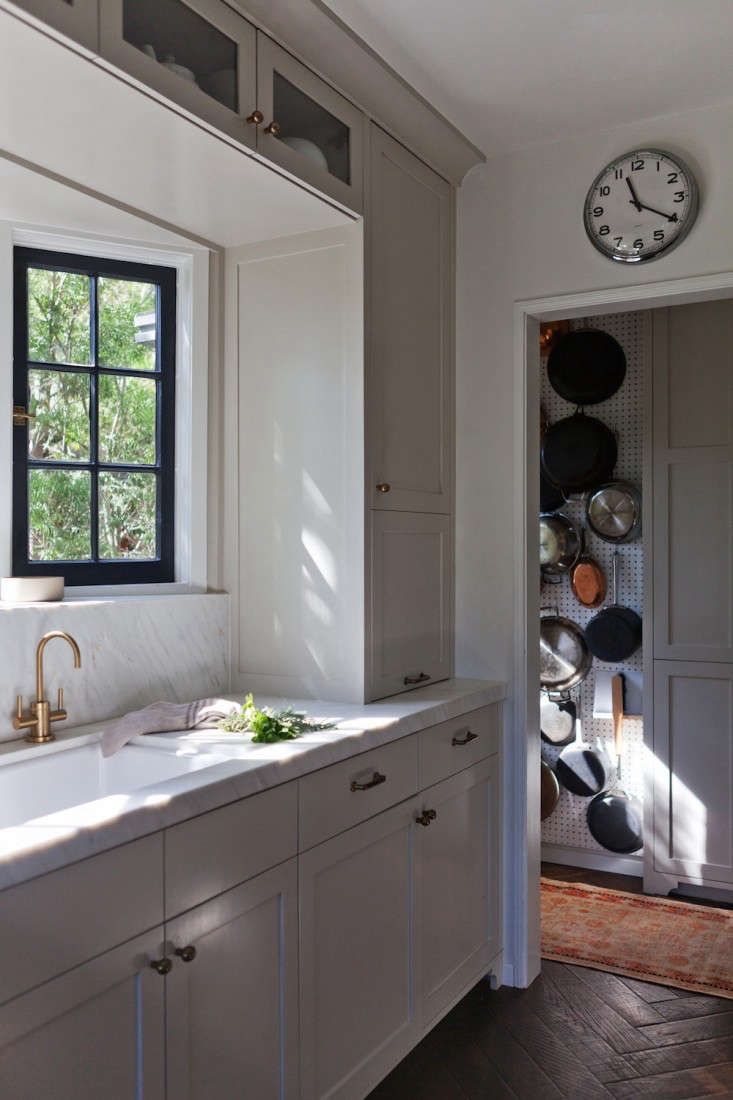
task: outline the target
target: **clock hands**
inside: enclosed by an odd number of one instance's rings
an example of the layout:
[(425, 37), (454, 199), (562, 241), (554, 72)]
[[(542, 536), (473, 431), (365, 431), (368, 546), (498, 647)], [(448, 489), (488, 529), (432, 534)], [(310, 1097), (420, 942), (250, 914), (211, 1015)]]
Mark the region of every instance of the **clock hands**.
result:
[(632, 200), (629, 200), (636, 208), (639, 213), (642, 209), (642, 205), (639, 200), (635, 189), (630, 177), (626, 176), (626, 182), (632, 196)]
[(626, 182), (631, 193), (632, 197), (629, 201), (636, 209), (639, 212), (645, 209), (664, 217), (670, 222), (678, 222), (678, 216), (676, 212), (672, 214), (668, 214), (641, 202), (631, 180), (627, 175)]
[[(664, 217), (670, 222), (678, 222), (678, 216), (676, 212), (671, 215), (642, 203), (635, 203), (638, 211), (645, 209), (660, 215), (660, 216)], [(633, 203), (633, 200), (629, 201)]]

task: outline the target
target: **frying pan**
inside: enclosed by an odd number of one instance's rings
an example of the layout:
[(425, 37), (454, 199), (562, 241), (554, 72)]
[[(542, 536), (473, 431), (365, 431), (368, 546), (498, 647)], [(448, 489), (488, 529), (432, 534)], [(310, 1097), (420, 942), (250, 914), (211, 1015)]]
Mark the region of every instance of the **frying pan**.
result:
[(610, 480), (617, 460), (617, 443), (613, 431), (601, 421), (578, 410), (575, 414), (557, 421), (548, 428), (542, 446), (541, 456), (542, 468), (550, 483), (566, 493), (589, 491), (599, 484)]
[(576, 727), (576, 739), (562, 750), (556, 762), (555, 769), (558, 780), (572, 793), (581, 797), (591, 797), (597, 795), (606, 788), (608, 781), (608, 773), (603, 754), (588, 744), (583, 742), (580, 733), (580, 723)]
[(554, 773), (546, 761), (541, 760), (541, 820), (544, 821), (550, 816), (556, 807), (560, 796), (560, 789), (558, 781)]
[(636, 487), (628, 482), (616, 481), (599, 487), (591, 493), (587, 502), (586, 515), (588, 526), (603, 540), (612, 543), (630, 542), (640, 534), (641, 526), (641, 496)]
[(540, 724), (542, 740), (556, 747), (563, 747), (575, 740), (575, 725), (577, 717), (577, 710), (575, 702), (569, 698), (556, 699), (544, 694), (540, 704)]
[(588, 608), (598, 608), (605, 599), (607, 587), (605, 574), (600, 564), (591, 556), (583, 553), (571, 571), (570, 578), (572, 592), (580, 604)]
[(540, 509), (541, 513), (550, 513), (556, 511), (566, 502), (562, 491), (550, 483), (545, 475), (541, 467), (540, 470)]
[(638, 851), (643, 845), (643, 810), (638, 800), (630, 796), (620, 788), (623, 715), (623, 678), (615, 675), (612, 682), (612, 694), (615, 750), (617, 759), (617, 777), (615, 789), (605, 790), (592, 799), (587, 810), (587, 824), (592, 835), (599, 844), (613, 852), (628, 854)]
[(548, 378), (555, 392), (573, 404), (580, 406), (596, 404), (606, 400), (615, 394), (623, 383), (626, 371), (626, 359), (620, 344), (609, 334), (600, 330), (584, 329), (570, 332), (553, 347), (548, 360)]
[(559, 616), (556, 608), (541, 610), (540, 635), (540, 684), (547, 692), (562, 695), (586, 678), (592, 665), (592, 659), (581, 628), (569, 619)]
[(613, 557), (613, 604), (600, 611), (587, 625), (585, 631), (586, 642), (593, 656), (607, 663), (613, 663), (625, 661), (637, 651), (642, 642), (642, 622), (638, 614), (630, 609), (618, 604), (618, 592), (619, 553), (615, 551)]
[(571, 570), (580, 556), (582, 545), (582, 533), (575, 524), (563, 513), (542, 513), (540, 517), (540, 565), (543, 573), (559, 575), (563, 576)]

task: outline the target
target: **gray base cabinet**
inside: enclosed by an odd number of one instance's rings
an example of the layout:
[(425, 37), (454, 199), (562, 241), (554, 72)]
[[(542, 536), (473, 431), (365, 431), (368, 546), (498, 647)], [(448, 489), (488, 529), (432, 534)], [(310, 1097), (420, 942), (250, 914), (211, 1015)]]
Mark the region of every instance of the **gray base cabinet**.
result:
[(142, 1095), (147, 1100), (165, 1100), (164, 982), (150, 967), (149, 962), (159, 951), (163, 929), (157, 928), (13, 1000), (0, 1008), (0, 1096), (15, 1100), (100, 1100), (127, 1100)]

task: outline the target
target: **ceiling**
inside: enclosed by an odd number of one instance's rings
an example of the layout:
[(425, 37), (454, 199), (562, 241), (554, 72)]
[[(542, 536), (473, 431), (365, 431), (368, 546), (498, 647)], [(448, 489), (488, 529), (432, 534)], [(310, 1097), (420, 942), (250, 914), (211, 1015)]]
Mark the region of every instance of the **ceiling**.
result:
[(733, 99), (733, 66), (730, 62), (730, 44), (733, 33), (733, 3), (729, 0), (706, 0), (698, 4), (685, 0), (463, 0), (447, 3), (430, 0), (322, 0), (330, 8), (489, 157), (540, 142), (557, 140), (630, 122)]

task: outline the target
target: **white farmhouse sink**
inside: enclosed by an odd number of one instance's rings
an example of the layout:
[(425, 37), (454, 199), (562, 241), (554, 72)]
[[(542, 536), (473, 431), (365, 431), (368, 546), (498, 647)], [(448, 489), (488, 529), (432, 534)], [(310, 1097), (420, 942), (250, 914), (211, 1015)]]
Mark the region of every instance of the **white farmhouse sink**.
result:
[(103, 758), (99, 745), (95, 743), (71, 748), (65, 748), (0, 766), (0, 828), (11, 826), (112, 795), (122, 795), (220, 763), (226, 758), (212, 754), (185, 756), (148, 747), (126, 746), (112, 757)]

